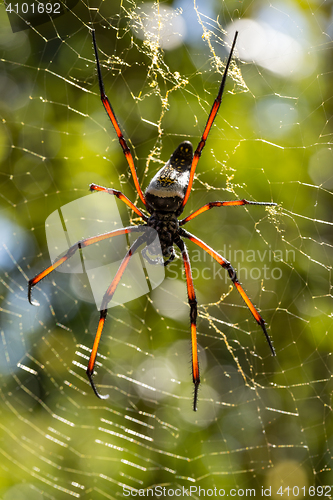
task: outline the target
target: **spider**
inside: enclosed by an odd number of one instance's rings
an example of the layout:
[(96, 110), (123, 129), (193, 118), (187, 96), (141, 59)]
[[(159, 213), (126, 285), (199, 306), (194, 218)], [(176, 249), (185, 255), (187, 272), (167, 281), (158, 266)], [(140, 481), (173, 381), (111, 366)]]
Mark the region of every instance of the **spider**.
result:
[[(214, 201), (206, 204), (181, 220), (177, 219), (183, 211), (190, 195), (196, 168), (209, 133), (221, 103), (228, 71), (238, 34), (235, 34), (217, 95), (212, 106), (203, 134), (194, 153), (192, 144), (188, 141), (182, 142), (175, 150), (170, 158), (151, 180), (145, 192), (141, 190), (132, 155), (124, 137), (108, 97), (105, 93), (98, 53), (95, 31), (91, 29), (101, 100), (115, 130), (132, 175), (136, 190), (149, 216), (136, 206), (120, 191), (94, 184), (90, 185), (90, 191), (101, 191), (117, 197), (122, 201), (144, 221), (143, 225), (126, 227), (92, 237), (85, 238), (71, 246), (65, 255), (59, 258), (50, 266), (30, 280), (28, 286), (28, 300), (33, 305), (40, 305), (37, 301), (32, 300), (32, 288), (44, 278), (70, 258), (77, 250), (115, 236), (138, 231), (141, 227), (151, 227), (157, 231), (160, 240), (164, 266), (166, 266), (175, 258), (174, 245), (179, 248), (184, 264), (190, 313), (190, 322), (192, 361), (192, 374), (194, 387), (193, 410), (197, 411), (198, 390), (200, 381), (196, 327), (197, 315), (197, 302), (194, 288), (188, 251), (183, 238), (189, 240), (206, 252), (226, 270), (231, 280), (264, 333), (273, 356), (275, 356), (275, 351), (265, 326), (265, 322), (242, 287), (230, 262), (197, 237), (181, 227), (201, 214), (215, 207), (255, 205), (273, 206), (277, 203), (241, 200), (227, 201)], [(86, 373), (92, 388), (97, 397), (105, 400), (109, 395), (101, 395), (96, 388), (93, 378), (95, 362), (109, 304), (114, 294), (129, 261), (137, 248), (145, 242), (142, 234), (131, 246), (124, 257), (114, 278), (105, 293), (101, 305), (99, 322)]]

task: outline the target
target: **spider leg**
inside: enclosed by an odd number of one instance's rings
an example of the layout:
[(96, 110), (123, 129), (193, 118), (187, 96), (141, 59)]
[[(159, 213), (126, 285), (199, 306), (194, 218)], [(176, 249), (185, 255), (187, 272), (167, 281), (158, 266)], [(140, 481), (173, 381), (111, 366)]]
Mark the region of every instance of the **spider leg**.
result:
[(231, 265), (230, 262), (220, 255), (205, 243), (201, 240), (183, 229), (181, 229), (179, 233), (180, 235), (189, 239), (196, 244), (205, 251), (219, 263), (222, 267), (226, 269), (232, 282), (233, 282), (244, 301), (251, 312), (255, 319), (262, 329), (267, 341), (271, 351), (272, 355), (275, 357), (276, 353), (266, 329), (265, 322), (251, 301), (240, 283), (237, 278), (236, 272)]
[(98, 53), (96, 39), (95, 34), (95, 30), (91, 30), (96, 61), (97, 67), (98, 78), (100, 91), (100, 96), (104, 107), (109, 117), (116, 132), (121, 146), (124, 154), (128, 163), (134, 182), (137, 191), (144, 205), (146, 206), (146, 201), (140, 186), (133, 159), (132, 155), (124, 137), (120, 128), (119, 124), (117, 120), (110, 102), (105, 92), (102, 76)]
[(33, 278), (29, 280), (28, 287), (28, 299), (31, 305), (37, 306), (41, 305), (36, 301), (31, 298), (32, 288), (37, 284), (44, 278), (74, 255), (77, 250), (99, 242), (112, 237), (129, 233), (131, 232), (140, 231), (140, 226), (129, 226), (131, 227), (123, 228), (119, 229), (96, 236), (87, 238), (80, 241), (71, 246), (68, 250), (65, 255), (56, 260), (53, 264), (38, 274)]
[(244, 200), (225, 201), (221, 201), (211, 202), (203, 206), (185, 218), (178, 222), (180, 226), (185, 224), (199, 215), (215, 207), (228, 206), (232, 206), (253, 205), (276, 206), (277, 204), (273, 202), (260, 202), (250, 201), (243, 199)]
[(235, 34), (230, 52), (223, 75), (217, 97), (215, 99), (210, 112), (203, 134), (194, 154), (190, 171), (190, 176), (189, 181), (183, 201), (181, 207), (184, 207), (188, 200), (191, 190), (193, 182), (196, 167), (201, 155), (202, 151), (204, 147), (209, 133), (220, 106), (225, 85), (227, 75), (236, 41), (238, 34), (236, 30)]
[(90, 191), (99, 191), (106, 192), (111, 195), (115, 196), (122, 201), (129, 207), (138, 215), (145, 221), (147, 221), (148, 217), (139, 209), (120, 191), (113, 189), (94, 184), (90, 184), (89, 189), (90, 187)]
[[(107, 399), (110, 395), (100, 395), (93, 381), (93, 373), (99, 345), (105, 322), (107, 314), (107, 307), (110, 301), (111, 301), (123, 274), (133, 254), (142, 243), (146, 242), (146, 235), (144, 233), (133, 243), (127, 252), (120, 265), (119, 268), (110, 285), (103, 297), (101, 305), (100, 317), (96, 334), (86, 372), (88, 378), (92, 388), (96, 396), (101, 399)], [(138, 226), (140, 229), (142, 232), (142, 226)]]
[(190, 307), (191, 335), (192, 357), (192, 372), (194, 387), (194, 391), (193, 410), (196, 412), (197, 408), (198, 390), (200, 381), (197, 340), (196, 326), (197, 314), (197, 302), (194, 287), (189, 257), (185, 243), (180, 239), (175, 242), (181, 251), (185, 269), (188, 298), (188, 300)]

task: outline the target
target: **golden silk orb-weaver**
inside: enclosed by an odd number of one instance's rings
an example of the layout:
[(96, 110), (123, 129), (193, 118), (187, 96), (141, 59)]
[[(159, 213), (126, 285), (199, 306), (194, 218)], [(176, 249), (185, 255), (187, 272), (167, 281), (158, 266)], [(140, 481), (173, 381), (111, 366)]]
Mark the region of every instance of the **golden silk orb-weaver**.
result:
[[(217, 96), (214, 101), (201, 138), (194, 153), (192, 144), (188, 141), (182, 142), (175, 150), (168, 161), (157, 173), (150, 182), (144, 193), (141, 189), (131, 153), (109, 100), (105, 93), (94, 30), (92, 30), (92, 36), (96, 62), (101, 100), (115, 130), (132, 175), (136, 189), (141, 201), (149, 215), (134, 205), (122, 192), (94, 184), (90, 185), (90, 191), (102, 191), (114, 196), (121, 200), (143, 220), (144, 224), (136, 226), (131, 226), (81, 240), (70, 247), (67, 252), (50, 266), (29, 281), (28, 290), (29, 302), (34, 305), (40, 305), (32, 299), (32, 288), (44, 278), (69, 259), (77, 250), (113, 237), (138, 231), (143, 227), (149, 227), (155, 229), (159, 237), (163, 258), (163, 265), (166, 266), (175, 258), (174, 245), (178, 246), (183, 259), (190, 310), (192, 362), (192, 374), (194, 387), (193, 410), (197, 410), (198, 390), (200, 381), (196, 327), (197, 317), (197, 302), (193, 282), (189, 255), (183, 238), (188, 239), (205, 251), (226, 270), (231, 280), (264, 333), (273, 357), (275, 351), (266, 329), (265, 322), (253, 304), (239, 281), (231, 263), (204, 242), (183, 228), (185, 224), (201, 214), (215, 207), (230, 206), (255, 205), (273, 206), (277, 203), (248, 201), (244, 199), (232, 201), (216, 201), (208, 203), (181, 220), (177, 219), (183, 211), (188, 200), (192, 187), (195, 171), (203, 149), (221, 103), (227, 75), (238, 33), (235, 34)], [(112, 299), (132, 255), (145, 241), (145, 233), (132, 244), (123, 259), (117, 272), (103, 297), (97, 330), (86, 372), (93, 390), (99, 398), (106, 399), (109, 395), (101, 395), (96, 388), (93, 378), (94, 368), (100, 340), (107, 315), (108, 305)]]

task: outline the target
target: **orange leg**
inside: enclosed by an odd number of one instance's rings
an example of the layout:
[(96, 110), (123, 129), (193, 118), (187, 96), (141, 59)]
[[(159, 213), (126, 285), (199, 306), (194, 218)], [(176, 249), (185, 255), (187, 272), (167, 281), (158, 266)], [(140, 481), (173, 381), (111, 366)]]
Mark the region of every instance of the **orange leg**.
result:
[(184, 207), (188, 200), (191, 190), (193, 182), (195, 172), (197, 164), (199, 160), (203, 149), (206, 143), (207, 138), (221, 104), (224, 89), (228, 71), (230, 64), (238, 33), (236, 31), (230, 52), (223, 75), (218, 94), (213, 104), (203, 133), (200, 141), (194, 154), (191, 167), (189, 181), (183, 201), (181, 206)]
[(197, 338), (196, 328), (197, 312), (197, 302), (193, 282), (190, 262), (189, 257), (185, 243), (180, 239), (176, 243), (180, 250), (181, 250), (185, 269), (188, 296), (188, 300), (190, 307), (191, 335), (192, 364), (192, 372), (194, 387), (194, 391), (193, 410), (196, 412), (197, 408), (198, 390), (200, 382), (199, 365), (198, 357)]
[(107, 193), (115, 196), (122, 201), (129, 207), (138, 215), (145, 221), (147, 221), (148, 217), (139, 209), (120, 191), (113, 189), (94, 184), (90, 184), (89, 188), (90, 188), (91, 191), (96, 191), (107, 192)]
[[(92, 388), (97, 397), (101, 399), (107, 399), (109, 395), (100, 395), (95, 386), (93, 379), (93, 374), (99, 345), (105, 322), (107, 314), (107, 307), (113, 296), (128, 264), (132, 256), (135, 252), (146, 240), (146, 236), (144, 233), (132, 244), (121, 263), (118, 270), (109, 287), (104, 295), (101, 306), (99, 322), (87, 369), (86, 373)], [(142, 226), (138, 226), (140, 231), (142, 231)]]
[(110, 119), (118, 137), (121, 146), (131, 171), (135, 186), (140, 198), (146, 207), (146, 202), (142, 191), (139, 182), (138, 177), (136, 172), (132, 155), (124, 137), (121, 130), (108, 97), (106, 96), (103, 82), (99, 59), (96, 41), (95, 32), (96, 31), (92, 30), (92, 35), (96, 61), (101, 100), (106, 111)]
[(185, 218), (180, 221), (179, 224), (181, 226), (193, 219), (199, 215), (215, 207), (228, 206), (234, 206), (253, 205), (276, 206), (277, 204), (273, 202), (262, 202), (248, 201), (244, 199), (243, 200), (225, 201), (221, 201), (211, 202), (203, 206)]
[(57, 260), (50, 266), (37, 275), (29, 281), (28, 286), (28, 299), (30, 303), (35, 306), (39, 306), (38, 302), (32, 299), (31, 292), (32, 294), (32, 288), (37, 284), (44, 278), (74, 255), (77, 250), (99, 242), (112, 237), (120, 235), (127, 234), (131, 232), (140, 231), (140, 226), (132, 226), (130, 227), (124, 228), (116, 230), (96, 236), (87, 238), (80, 241), (71, 246), (65, 255)]
[(232, 282), (233, 282), (244, 301), (251, 312), (255, 319), (262, 329), (270, 348), (272, 355), (275, 356), (276, 354), (270, 338), (268, 334), (265, 326), (265, 322), (251, 301), (240, 283), (237, 278), (236, 273), (229, 261), (225, 259), (205, 243), (201, 240), (183, 229), (180, 229), (180, 236), (186, 237), (196, 244), (205, 251), (219, 263), (222, 267), (226, 269)]

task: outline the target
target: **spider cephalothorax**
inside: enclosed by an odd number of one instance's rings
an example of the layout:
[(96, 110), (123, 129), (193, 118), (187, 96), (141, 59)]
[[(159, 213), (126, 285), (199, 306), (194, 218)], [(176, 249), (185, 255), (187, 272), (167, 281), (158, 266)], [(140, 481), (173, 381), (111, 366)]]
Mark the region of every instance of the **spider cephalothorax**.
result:
[[(194, 154), (192, 144), (187, 141), (182, 142), (176, 149), (168, 161), (150, 182), (144, 194), (141, 189), (131, 153), (119, 125), (109, 100), (105, 93), (94, 31), (92, 33), (101, 99), (104, 107), (113, 125), (132, 174), (135, 186), (139, 196), (150, 216), (148, 216), (137, 207), (120, 191), (94, 184), (90, 184), (91, 191), (103, 191), (119, 198), (146, 223), (141, 226), (131, 226), (81, 240), (72, 246), (65, 255), (58, 259), (49, 267), (29, 281), (28, 296), (30, 303), (38, 305), (31, 297), (32, 288), (46, 276), (69, 259), (77, 250), (115, 236), (138, 232), (145, 226), (154, 228), (158, 232), (165, 266), (175, 258), (174, 245), (179, 248), (184, 264), (190, 310), (192, 357), (192, 371), (194, 387), (193, 410), (197, 409), (197, 397), (200, 380), (196, 329), (197, 311), (197, 302), (194, 289), (189, 256), (183, 238), (190, 240), (206, 252), (224, 268), (260, 327), (262, 328), (273, 355), (275, 352), (265, 327), (265, 322), (247, 295), (239, 281), (231, 264), (223, 257), (201, 240), (181, 227), (197, 216), (215, 207), (251, 205), (276, 205), (271, 202), (259, 202), (243, 200), (223, 201), (216, 201), (208, 203), (183, 219), (178, 221), (178, 217), (183, 211), (191, 191), (195, 170), (221, 102), (226, 79), (237, 37), (236, 32), (217, 95), (212, 106), (205, 128)], [(98, 327), (87, 369), (87, 375), (93, 390), (98, 397), (103, 399), (107, 397), (99, 394), (93, 380), (93, 374), (99, 344), (107, 314), (107, 308), (134, 252), (149, 241), (143, 233), (131, 246), (124, 257), (114, 278), (105, 293), (102, 302)]]
[(167, 212), (155, 211), (148, 220), (146, 224), (156, 230), (159, 236), (162, 253), (164, 257), (170, 257), (174, 258), (173, 244), (178, 233), (179, 227), (179, 222), (177, 218), (173, 212)]

